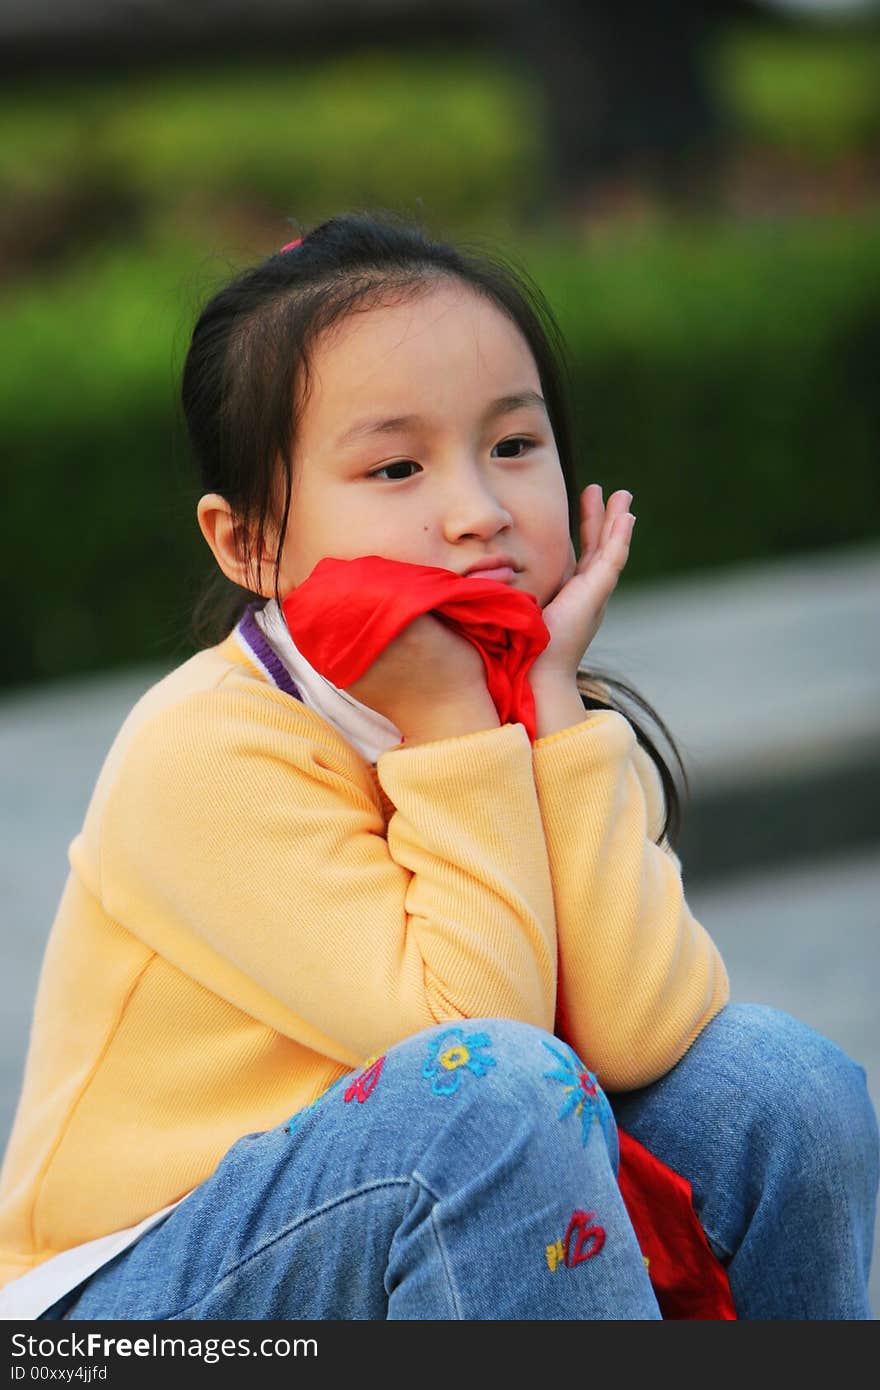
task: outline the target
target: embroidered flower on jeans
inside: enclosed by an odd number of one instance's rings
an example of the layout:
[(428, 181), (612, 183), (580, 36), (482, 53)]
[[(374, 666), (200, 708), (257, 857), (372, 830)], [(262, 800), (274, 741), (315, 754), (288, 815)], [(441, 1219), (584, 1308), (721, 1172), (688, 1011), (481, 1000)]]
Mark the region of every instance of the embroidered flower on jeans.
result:
[(320, 1098), (319, 1097), (292, 1116), (285, 1126), (285, 1132), (291, 1136), (306, 1118), (316, 1107)]
[(346, 1089), (343, 1102), (347, 1104), (355, 1098), (361, 1104), (369, 1097), (378, 1082), (385, 1060), (385, 1053), (380, 1056), (368, 1058), (366, 1062), (362, 1064), (362, 1070)]
[[(573, 1111), (582, 1118), (582, 1137), (586, 1145), (593, 1120), (598, 1120), (606, 1140), (610, 1140), (614, 1127), (613, 1113), (594, 1075), (589, 1071), (567, 1044), (559, 1042), (559, 1049), (542, 1039), (542, 1043), (557, 1059), (560, 1064), (558, 1068), (544, 1073), (547, 1078), (560, 1081), (564, 1084), (565, 1096), (559, 1116), (560, 1120)], [(565, 1048), (564, 1054), (560, 1049)]]
[(430, 1042), (422, 1070), (423, 1077), (432, 1081), (432, 1092), (437, 1095), (450, 1095), (458, 1089), (464, 1072), (469, 1071), (478, 1076), (482, 1076), (497, 1063), (493, 1057), (480, 1054), (480, 1049), (491, 1047), (491, 1040), (486, 1033), (465, 1034), (461, 1028), (451, 1028)]
[(284, 1127), (286, 1133), (293, 1134), (317, 1106), (335, 1089), (348, 1079), (349, 1073), (345, 1073), (333, 1083), (313, 1101), (294, 1114)]

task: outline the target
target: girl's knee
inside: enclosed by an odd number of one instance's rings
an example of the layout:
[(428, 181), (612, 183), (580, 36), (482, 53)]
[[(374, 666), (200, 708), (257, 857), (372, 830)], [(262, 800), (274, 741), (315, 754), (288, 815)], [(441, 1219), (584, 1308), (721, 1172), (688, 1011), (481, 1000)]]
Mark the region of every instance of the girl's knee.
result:
[(545, 1029), (518, 1020), (490, 1017), (437, 1025), (415, 1036), (404, 1045), (420, 1055), (419, 1079), (428, 1086), (432, 1098), (458, 1097), (479, 1102), (481, 1126), (490, 1123), (493, 1110), (501, 1123), (512, 1115), (537, 1131), (553, 1131), (560, 1119), (577, 1132), (585, 1145), (594, 1121), (599, 1126), (615, 1168), (619, 1157), (615, 1120), (608, 1100), (593, 1075), (570, 1046)]
[(799, 1019), (771, 1006), (752, 1004), (728, 1004), (709, 1024), (694, 1046), (706, 1054), (715, 1054), (717, 1067), (733, 1079), (738, 1073), (743, 1086), (753, 1079), (771, 1083), (781, 1100), (793, 1092), (802, 1098), (805, 1091), (822, 1106), (836, 1096), (842, 1100), (859, 1100), (866, 1092), (864, 1070), (836, 1044)]
[(827, 1152), (829, 1144), (845, 1163), (854, 1160), (876, 1173), (878, 1160), (878, 1124), (867, 1088), (865, 1070), (834, 1042), (781, 1010), (762, 1005), (731, 1004), (717, 1015), (697, 1042), (705, 1059), (715, 1055), (714, 1069), (723, 1080), (729, 1095), (734, 1089), (741, 1095), (741, 1107), (770, 1134), (788, 1135)]
[(416, 1035), (400, 1046), (419, 1050), (423, 1058), (422, 1074), (431, 1080), (433, 1094), (447, 1094), (458, 1090), (467, 1073), (489, 1078), (499, 1092), (522, 1096), (523, 1087), (535, 1087), (541, 1095), (548, 1091), (541, 1083), (548, 1068), (564, 1063), (573, 1081), (587, 1070), (570, 1047), (545, 1029), (519, 1020), (497, 1017), (485, 1017), (438, 1024)]

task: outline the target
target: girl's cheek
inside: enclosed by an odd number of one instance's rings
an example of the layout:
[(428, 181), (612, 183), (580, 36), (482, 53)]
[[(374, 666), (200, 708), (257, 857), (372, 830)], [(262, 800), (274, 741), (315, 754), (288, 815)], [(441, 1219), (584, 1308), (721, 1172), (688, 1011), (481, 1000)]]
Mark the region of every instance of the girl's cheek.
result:
[(558, 580), (552, 585), (551, 590), (541, 604), (543, 608), (554, 600), (575, 572), (577, 563), (573, 548), (569, 545), (569, 551), (563, 571)]
[(577, 561), (573, 545), (569, 540), (568, 553), (559, 588), (563, 587), (574, 574), (576, 570)]

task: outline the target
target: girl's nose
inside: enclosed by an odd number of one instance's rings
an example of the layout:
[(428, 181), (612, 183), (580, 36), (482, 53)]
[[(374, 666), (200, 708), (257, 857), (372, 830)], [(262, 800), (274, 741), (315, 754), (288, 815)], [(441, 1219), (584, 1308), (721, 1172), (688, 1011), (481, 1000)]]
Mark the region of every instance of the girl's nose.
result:
[(463, 469), (458, 471), (451, 483), (444, 518), (444, 534), (447, 541), (454, 543), (471, 536), (483, 539), (490, 539), (501, 530), (513, 524), (512, 515), (475, 469)]

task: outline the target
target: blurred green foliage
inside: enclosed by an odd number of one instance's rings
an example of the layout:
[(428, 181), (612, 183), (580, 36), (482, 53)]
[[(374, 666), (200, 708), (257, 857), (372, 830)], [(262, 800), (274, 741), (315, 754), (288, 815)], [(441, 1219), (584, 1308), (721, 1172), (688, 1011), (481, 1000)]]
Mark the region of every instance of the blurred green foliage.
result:
[(716, 89), (744, 136), (776, 148), (827, 159), (859, 149), (880, 136), (880, 33), (869, 27), (854, 32), (822, 25), (793, 30), (790, 26), (759, 28), (741, 26), (725, 32), (713, 47), (712, 68)]
[(531, 254), (531, 264), (557, 306), (574, 358), (574, 392), (579, 418), (582, 478), (633, 489), (639, 526), (629, 576), (644, 578), (848, 543), (880, 534), (880, 395), (876, 371), (880, 357), (880, 218), (812, 224), (664, 230), (627, 248), (607, 248), (602, 255)]
[[(422, 216), (431, 228), (493, 243), (536, 278), (559, 317), (571, 348), (580, 478), (633, 489), (639, 522), (626, 582), (863, 539), (880, 532), (877, 442), (880, 437), (880, 213), (834, 221), (657, 223), (588, 240), (539, 222), (527, 233), (517, 221), (541, 193), (542, 174), (535, 92), (510, 70), (484, 56), (373, 54), (255, 73), (238, 70), (3, 90), (0, 105), (0, 233), (19, 271), (1, 285), (0, 410), (4, 436), (2, 539), (9, 590), (5, 610), (9, 633), (0, 686), (145, 660), (170, 664), (193, 650), (186, 626), (193, 599), (213, 563), (194, 520), (197, 497), (176, 402), (180, 370), (198, 306), (238, 267), (269, 252), (304, 226), (344, 208), (381, 205)], [(765, 50), (729, 54), (730, 91), (749, 92), (755, 113)], [(844, 92), (816, 149), (820, 155), (853, 106)], [(860, 115), (847, 130), (869, 129)]]
[(0, 204), (27, 197), (60, 201), (66, 186), (73, 201), (80, 186), (113, 189), (120, 208), (139, 209), (144, 218), (190, 219), (227, 202), (292, 211), (311, 222), (337, 212), (342, 189), (347, 205), (411, 202), (413, 189), (425, 190), (426, 213), (464, 223), (491, 221), (516, 203), (525, 171), (535, 172), (540, 160), (536, 93), (495, 56), (438, 51), (423, 55), (367, 50), (323, 62), (251, 68), (231, 65), (200, 71), (178, 70), (90, 82), (75, 80), (19, 88), (7, 83), (0, 100)]

